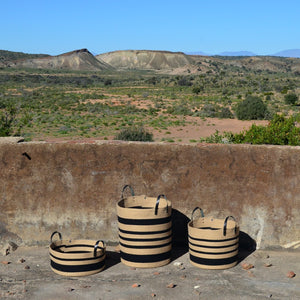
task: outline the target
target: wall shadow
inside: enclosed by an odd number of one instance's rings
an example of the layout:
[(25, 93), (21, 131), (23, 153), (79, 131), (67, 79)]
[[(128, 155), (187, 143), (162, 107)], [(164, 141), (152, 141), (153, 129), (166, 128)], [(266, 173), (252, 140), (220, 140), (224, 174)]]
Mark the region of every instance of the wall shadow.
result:
[(239, 238), (239, 244), (238, 263), (239, 263), (243, 261), (245, 259), (256, 250), (256, 245), (257, 247), (256, 241), (252, 238), (246, 233), (242, 231), (240, 231)]
[(172, 231), (173, 235), (172, 240), (172, 261), (175, 260), (183, 255), (188, 252), (189, 249), (188, 244), (188, 229), (187, 225), (190, 220), (186, 215), (182, 213), (178, 210), (173, 208), (172, 211)]

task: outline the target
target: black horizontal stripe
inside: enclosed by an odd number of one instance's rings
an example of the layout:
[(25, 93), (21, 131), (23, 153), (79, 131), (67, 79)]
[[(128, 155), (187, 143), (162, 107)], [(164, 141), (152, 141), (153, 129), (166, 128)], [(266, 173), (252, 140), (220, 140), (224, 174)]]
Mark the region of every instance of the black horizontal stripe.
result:
[(223, 240), (217, 239), (218, 240), (205, 239), (201, 239), (195, 238), (189, 235), (188, 235), (190, 239), (197, 241), (212, 242), (217, 242), (215, 243), (222, 242), (231, 241), (239, 238), (238, 237), (238, 236), (232, 238), (226, 239), (221, 239)]
[(197, 257), (190, 254), (190, 260), (197, 264), (205, 265), (210, 266), (217, 266), (228, 265), (233, 263), (237, 261), (237, 255), (236, 255), (232, 257), (220, 259), (210, 259)]
[(160, 241), (168, 239), (172, 237), (172, 233), (171, 235), (164, 237), (157, 238), (147, 239), (131, 238), (124, 237), (121, 235), (119, 235), (119, 239), (120, 238), (127, 241), (138, 242), (151, 242)]
[(127, 234), (144, 235), (158, 234), (162, 234), (167, 232), (171, 230), (171, 227), (165, 230), (157, 231), (149, 231), (151, 232), (143, 231), (132, 231), (124, 230), (119, 228), (119, 232)]
[(153, 249), (165, 247), (171, 244), (173, 242), (164, 243), (166, 244), (154, 245), (128, 245), (120, 242), (120, 245), (126, 248), (137, 249)]
[(85, 272), (94, 271), (100, 269), (105, 265), (105, 261), (104, 260), (97, 263), (84, 265), (77, 265), (79, 264), (73, 265), (66, 265), (55, 263), (55, 262), (51, 260), (51, 264), (52, 268), (58, 271), (65, 272), (75, 273), (78, 272)]
[(167, 260), (165, 259), (170, 259), (171, 255), (171, 251), (166, 252), (158, 254), (150, 255), (140, 255), (128, 254), (121, 251), (121, 258), (122, 258), (127, 261), (138, 263), (152, 263)]
[(50, 256), (58, 260), (65, 261), (84, 261), (93, 260), (101, 258), (106, 254), (104, 252), (102, 255), (94, 257), (95, 256), (93, 256), (89, 258), (77, 258), (79, 259), (70, 258), (70, 259), (58, 257), (54, 255), (51, 253), (50, 252)]
[(198, 251), (190, 248), (190, 250), (192, 250), (194, 252), (202, 254), (211, 255), (222, 255), (232, 253), (238, 250), (237, 249), (237, 248), (233, 250), (229, 251), (221, 252), (210, 252)]
[(118, 216), (118, 222), (125, 225), (157, 225), (169, 223), (171, 220), (171, 216), (165, 218), (149, 219), (131, 219), (123, 218)]
[(205, 227), (199, 227), (199, 229), (203, 230), (207, 229), (208, 230), (221, 230), (221, 228)]
[(238, 240), (236, 243), (228, 245), (223, 246), (219, 245), (221, 246), (217, 246), (213, 245), (214, 246), (206, 245), (192, 243), (190, 240), (189, 243), (189, 244), (197, 247), (207, 248), (214, 249), (226, 248), (234, 246), (239, 244)]

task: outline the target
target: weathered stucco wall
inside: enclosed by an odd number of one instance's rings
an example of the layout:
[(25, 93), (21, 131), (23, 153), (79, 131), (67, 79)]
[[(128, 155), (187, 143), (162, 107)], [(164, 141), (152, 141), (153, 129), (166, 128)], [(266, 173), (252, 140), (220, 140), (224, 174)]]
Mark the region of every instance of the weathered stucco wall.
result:
[(115, 206), (121, 195), (122, 187), (126, 184), (132, 185), (136, 195), (143, 194), (154, 197), (164, 193), (171, 202), (178, 216), (183, 215), (190, 216), (194, 206), (200, 206), (208, 216), (224, 218), (228, 215), (233, 215), (238, 221), (241, 229), (256, 241), (258, 248), (300, 245), (300, 147), (261, 146), (243, 145), (176, 145), (172, 144), (104, 142), (99, 144), (61, 143), (38, 143), (0, 144), (0, 240), (11, 239), (30, 245), (35, 244), (47, 244), (51, 233), (55, 230), (62, 232), (64, 238), (99, 238), (109, 241), (118, 241), (117, 219)]

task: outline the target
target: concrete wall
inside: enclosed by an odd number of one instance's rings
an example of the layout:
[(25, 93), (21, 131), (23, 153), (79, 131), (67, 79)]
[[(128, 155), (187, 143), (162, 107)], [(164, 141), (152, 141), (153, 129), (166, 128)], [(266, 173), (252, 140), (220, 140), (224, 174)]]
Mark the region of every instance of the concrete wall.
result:
[(155, 197), (159, 194), (165, 194), (171, 201), (176, 213), (175, 222), (180, 223), (184, 215), (190, 217), (192, 211), (195, 206), (200, 206), (207, 216), (223, 218), (231, 214), (239, 221), (240, 229), (255, 240), (259, 248), (278, 247), (296, 247), (300, 245), (300, 147), (236, 145), (178, 145), (174, 144), (109, 142), (97, 143), (27, 143), (12, 144), (0, 142), (0, 240), (4, 241), (8, 239), (30, 245), (39, 244), (48, 244), (50, 234), (57, 229), (63, 234), (63, 238), (98, 238), (117, 243), (118, 235), (116, 205), (121, 196), (122, 187), (126, 184), (132, 185), (136, 195), (143, 194)]

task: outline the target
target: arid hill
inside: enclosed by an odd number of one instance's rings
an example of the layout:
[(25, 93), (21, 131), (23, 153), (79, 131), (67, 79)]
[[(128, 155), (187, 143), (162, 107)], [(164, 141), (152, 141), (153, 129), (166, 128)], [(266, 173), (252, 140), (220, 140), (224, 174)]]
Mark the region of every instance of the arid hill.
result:
[(56, 69), (93, 71), (114, 70), (118, 71), (135, 70), (149, 70), (157, 73), (164, 74), (184, 75), (185, 74), (206, 74), (207, 72), (217, 74), (222, 71), (245, 72), (265, 71), (285, 73), (288, 72), (300, 73), (300, 58), (291, 58), (271, 56), (239, 56), (212, 56), (188, 55), (181, 52), (160, 51), (146, 50), (132, 50), (116, 51), (100, 54), (95, 56), (86, 49), (81, 49), (62, 54), (57, 56), (37, 55), (27, 54), (0, 50), (0, 68), (12, 67), (21, 68)]
[(97, 59), (86, 49), (81, 49), (66, 53), (56, 56), (49, 56), (40, 58), (26, 59), (14, 61), (9, 64), (10, 67), (25, 67), (29, 68), (52, 69), (60, 69), (83, 70), (99, 71), (102, 70), (110, 70), (114, 68), (99, 59)]
[(96, 56), (97, 59), (101, 60), (118, 69), (153, 70), (170, 70), (187, 66), (192, 63), (192, 59), (187, 55), (181, 52), (158, 51), (144, 50), (127, 50), (125, 51), (118, 51), (110, 52), (102, 54)]
[(215, 56), (187, 55), (181, 52), (156, 51), (146, 50), (128, 50), (126, 51), (115, 51), (97, 55), (96, 58), (101, 60), (112, 66), (118, 70), (149, 70), (156, 71), (160, 73), (177, 74), (199, 74), (209, 72), (217, 73), (222, 70), (229, 69), (255, 71), (261, 70), (275, 72), (300, 72), (300, 58), (288, 58), (269, 56), (237, 57)]
[(0, 50), (0, 67), (6, 67), (13, 61), (24, 59), (38, 58), (50, 56), (47, 54), (31, 54), (20, 52), (16, 52), (5, 50)]

